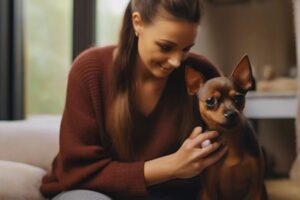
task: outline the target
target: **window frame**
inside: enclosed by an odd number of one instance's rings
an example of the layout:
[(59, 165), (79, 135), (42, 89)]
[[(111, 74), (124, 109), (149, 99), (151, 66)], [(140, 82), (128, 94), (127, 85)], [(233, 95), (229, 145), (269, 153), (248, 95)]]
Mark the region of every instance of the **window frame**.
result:
[[(0, 77), (0, 120), (19, 120), (25, 118), (25, 73), (24, 50), (24, 23), (23, 19), (24, 9), (24, 4), (23, 0), (1, 0), (0, 3)], [(73, 0), (73, 30), (72, 51), (73, 59), (82, 51), (87, 48), (95, 45), (96, 37), (96, 0)]]
[(81, 52), (86, 49), (90, 47), (95, 45), (96, 41), (96, 0), (74, 0), (73, 9), (73, 59)]
[(2, 30), (0, 33), (0, 92), (0, 120), (16, 120), (24, 118), (24, 88), (24, 45), (23, 12), (23, 0), (0, 0), (0, 29)]

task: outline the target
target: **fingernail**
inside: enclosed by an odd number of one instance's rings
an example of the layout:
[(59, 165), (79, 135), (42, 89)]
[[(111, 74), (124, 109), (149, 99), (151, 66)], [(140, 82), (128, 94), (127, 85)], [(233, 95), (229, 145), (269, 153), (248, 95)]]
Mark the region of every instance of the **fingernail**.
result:
[(201, 132), (202, 128), (199, 126), (198, 126), (194, 129), (198, 132)]

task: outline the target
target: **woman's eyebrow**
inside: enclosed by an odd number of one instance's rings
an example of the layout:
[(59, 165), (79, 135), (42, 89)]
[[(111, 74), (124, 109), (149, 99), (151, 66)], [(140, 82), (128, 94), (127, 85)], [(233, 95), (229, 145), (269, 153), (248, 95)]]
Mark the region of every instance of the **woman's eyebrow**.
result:
[[(157, 42), (164, 42), (174, 46), (177, 46), (177, 44), (171, 41), (163, 39), (162, 39)], [(191, 44), (184, 48), (185, 49), (187, 49), (192, 47), (196, 44), (194, 43)]]
[(160, 39), (159, 42), (162, 42), (167, 43), (174, 46), (177, 46), (177, 44), (171, 41), (163, 39)]

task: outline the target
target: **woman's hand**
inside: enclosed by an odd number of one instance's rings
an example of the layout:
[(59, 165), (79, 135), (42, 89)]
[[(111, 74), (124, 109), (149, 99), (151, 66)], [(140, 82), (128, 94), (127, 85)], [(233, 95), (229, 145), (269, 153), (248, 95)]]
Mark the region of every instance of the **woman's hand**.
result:
[(224, 155), (228, 148), (226, 147), (220, 149), (221, 144), (217, 142), (204, 146), (206, 147), (201, 147), (201, 145), (204, 141), (213, 139), (218, 136), (218, 133), (213, 131), (202, 133), (202, 129), (200, 127), (196, 127), (193, 131), (189, 138), (184, 141), (182, 145), (178, 151), (172, 154), (152, 160), (145, 162), (144, 172), (146, 184), (149, 186), (153, 185), (173, 179), (177, 178), (181, 179), (190, 178), (195, 176), (199, 174), (207, 167), (211, 165), (220, 159)]
[(227, 150), (227, 147), (220, 148), (221, 144), (217, 142), (204, 146), (206, 147), (201, 147), (203, 142), (209, 140), (211, 141), (214, 138), (218, 136), (218, 133), (214, 131), (210, 131), (203, 133), (201, 127), (196, 127), (193, 131), (190, 137), (186, 139), (178, 151), (173, 154), (169, 155), (172, 176), (175, 178), (181, 178), (181, 179), (194, 177), (203, 171), (207, 167), (211, 165), (220, 159), (224, 155)]

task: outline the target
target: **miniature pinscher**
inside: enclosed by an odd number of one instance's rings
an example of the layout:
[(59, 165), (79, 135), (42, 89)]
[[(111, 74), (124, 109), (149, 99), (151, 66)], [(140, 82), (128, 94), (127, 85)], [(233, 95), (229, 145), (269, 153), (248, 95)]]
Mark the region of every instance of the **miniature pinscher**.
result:
[(187, 66), (185, 76), (187, 86), (187, 90), (190, 95), (197, 95), (198, 99), (200, 114), (206, 126), (207, 130), (216, 130), (220, 135), (216, 140), (228, 146), (228, 151), (222, 158), (203, 172), (201, 176), (203, 180), (199, 200), (268, 200), (266, 189), (264, 183), (264, 159), (259, 145), (254, 132), (250, 125), (242, 113), (245, 105), (245, 96), (248, 90), (253, 87), (253, 77), (250, 62), (247, 55), (242, 58), (229, 77), (222, 76), (206, 80), (204, 76), (199, 72)]

